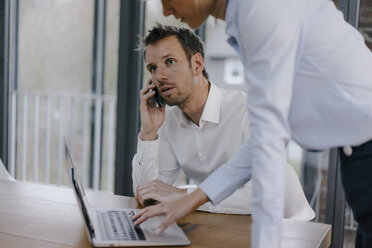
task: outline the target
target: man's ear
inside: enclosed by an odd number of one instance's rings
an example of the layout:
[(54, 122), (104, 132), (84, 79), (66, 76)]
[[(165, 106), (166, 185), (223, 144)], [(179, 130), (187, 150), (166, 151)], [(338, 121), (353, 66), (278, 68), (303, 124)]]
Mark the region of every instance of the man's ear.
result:
[(201, 54), (199, 53), (195, 53), (197, 54), (192, 55), (191, 60), (192, 69), (195, 76), (197, 76), (201, 75), (204, 68), (204, 60)]

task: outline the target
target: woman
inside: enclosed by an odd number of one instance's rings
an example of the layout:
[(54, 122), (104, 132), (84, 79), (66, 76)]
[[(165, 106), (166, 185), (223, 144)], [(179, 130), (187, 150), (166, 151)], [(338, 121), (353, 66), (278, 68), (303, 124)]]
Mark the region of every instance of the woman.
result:
[(359, 225), (357, 232), (356, 247), (365, 247), (372, 242), (372, 161), (372, 118), (372, 55), (358, 32), (344, 21), (343, 17), (331, 1), (323, 0), (162, 0), (165, 16), (173, 15), (193, 28), (199, 27), (209, 15), (226, 21), (226, 32), (230, 37), (228, 41), (238, 54), (244, 65), (245, 77), (248, 87), (247, 108), (250, 114), (252, 135), (231, 160), (216, 171), (191, 194), (174, 202), (161, 204), (145, 209), (135, 216), (136, 225), (155, 215), (166, 215), (166, 220), (157, 228), (160, 234), (169, 224), (184, 216), (208, 201), (217, 204), (252, 178), (252, 247), (280, 247), (281, 221), (283, 216), (284, 180), (283, 169), (286, 162), (286, 145), (291, 138), (306, 149), (320, 150), (340, 146), (341, 170), (342, 178), (347, 200)]

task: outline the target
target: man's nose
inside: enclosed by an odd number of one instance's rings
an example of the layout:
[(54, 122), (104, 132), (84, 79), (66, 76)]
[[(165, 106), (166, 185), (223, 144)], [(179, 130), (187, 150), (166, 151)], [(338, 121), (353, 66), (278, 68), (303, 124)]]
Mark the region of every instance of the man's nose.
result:
[(168, 73), (166, 68), (162, 66), (159, 66), (156, 71), (156, 80), (159, 81), (166, 81), (168, 78)]
[(168, 0), (162, 0), (163, 10), (163, 15), (165, 16), (169, 16), (173, 14), (174, 14), (174, 10), (173, 9), (167, 1)]

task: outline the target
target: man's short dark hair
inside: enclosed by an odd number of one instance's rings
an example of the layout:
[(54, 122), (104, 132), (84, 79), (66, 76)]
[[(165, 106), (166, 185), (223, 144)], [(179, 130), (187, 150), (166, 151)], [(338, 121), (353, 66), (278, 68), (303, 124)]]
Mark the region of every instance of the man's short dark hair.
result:
[[(141, 40), (140, 48), (143, 52), (144, 58), (146, 53), (146, 47), (151, 44), (154, 44), (161, 40), (170, 36), (176, 36), (182, 47), (188, 59), (189, 63), (191, 63), (191, 58), (195, 53), (200, 53), (204, 59), (205, 55), (203, 42), (201, 40), (194, 32), (187, 28), (180, 28), (172, 26), (167, 25), (163, 25), (158, 23), (156, 26), (151, 29), (146, 37)], [(202, 72), (205, 78), (208, 79), (208, 74), (206, 71), (205, 66)]]

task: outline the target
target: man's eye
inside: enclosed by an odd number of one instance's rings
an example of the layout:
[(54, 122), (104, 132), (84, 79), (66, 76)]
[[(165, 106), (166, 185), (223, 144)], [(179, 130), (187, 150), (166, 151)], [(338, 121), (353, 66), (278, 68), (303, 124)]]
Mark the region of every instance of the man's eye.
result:
[(156, 66), (151, 66), (149, 69), (150, 72), (155, 72), (156, 70)]
[(167, 59), (166, 63), (169, 64), (173, 64), (175, 62), (174, 59)]

